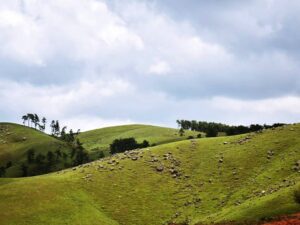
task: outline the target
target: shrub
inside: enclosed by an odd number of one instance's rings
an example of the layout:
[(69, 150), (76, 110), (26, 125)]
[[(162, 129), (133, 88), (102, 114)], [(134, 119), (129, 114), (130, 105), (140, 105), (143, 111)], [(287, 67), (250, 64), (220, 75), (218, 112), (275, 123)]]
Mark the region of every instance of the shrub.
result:
[(194, 139), (194, 137), (192, 136), (188, 136), (187, 140), (188, 139)]

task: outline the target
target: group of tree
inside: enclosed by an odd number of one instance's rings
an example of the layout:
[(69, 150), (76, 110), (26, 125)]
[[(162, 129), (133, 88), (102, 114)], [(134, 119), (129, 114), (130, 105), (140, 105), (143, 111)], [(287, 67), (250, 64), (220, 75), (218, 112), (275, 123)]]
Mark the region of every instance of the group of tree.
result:
[(207, 137), (213, 137), (217, 136), (219, 132), (225, 133), (227, 135), (234, 135), (241, 134), (258, 131), (265, 129), (273, 128), (285, 125), (286, 124), (280, 123), (276, 123), (272, 125), (268, 125), (252, 124), (249, 126), (240, 125), (238, 126), (228, 125), (220, 123), (210, 122), (191, 120), (177, 120), (180, 135), (183, 135), (184, 131), (185, 130), (189, 130), (201, 132), (205, 132)]
[[(75, 136), (79, 134), (80, 130), (79, 128), (77, 132), (73, 132), (72, 128), (69, 132), (67, 132), (67, 128), (65, 125), (62, 129), (58, 120), (52, 120), (50, 124), (50, 127), (51, 135), (60, 139), (68, 142), (72, 142), (75, 140)], [(24, 126), (33, 127), (42, 131), (45, 131), (46, 127), (47, 120), (44, 116), (40, 121), (40, 117), (37, 114), (33, 113), (26, 113), (28, 114), (22, 116), (22, 118)]]
[(44, 116), (40, 121), (40, 117), (36, 114), (32, 113), (27, 113), (27, 114), (22, 116), (23, 124), (26, 125), (26, 122), (28, 127), (33, 127), (33, 125), (36, 130), (37, 128), (42, 131), (45, 131), (46, 125), (46, 119)]
[[(58, 149), (54, 151), (49, 151), (45, 154), (39, 153), (33, 149), (29, 149), (27, 152), (27, 161), (21, 165), (22, 176), (35, 175), (50, 172), (56, 170), (58, 165), (60, 164), (60, 169), (67, 168), (73, 166), (81, 165), (81, 164), (89, 162), (89, 156), (87, 151), (83, 147), (81, 142), (77, 139), (72, 144), (71, 149), (69, 153), (67, 153)], [(31, 169), (29, 172), (29, 167)]]
[(110, 145), (110, 152), (111, 154), (120, 153), (129, 150), (131, 150), (139, 148), (144, 148), (149, 146), (149, 142), (146, 140), (145, 139), (142, 143), (138, 143), (135, 139), (135, 138), (130, 137), (132, 138), (116, 139)]

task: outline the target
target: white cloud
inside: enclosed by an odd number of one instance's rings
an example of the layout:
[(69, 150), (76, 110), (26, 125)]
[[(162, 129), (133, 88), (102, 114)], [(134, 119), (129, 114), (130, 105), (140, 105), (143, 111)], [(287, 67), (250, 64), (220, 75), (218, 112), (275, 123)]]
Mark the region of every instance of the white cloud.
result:
[[(173, 17), (147, 1), (115, 1), (117, 5), (111, 6), (111, 1), (91, 0), (29, 0), (23, 1), (11, 0), (0, 2), (0, 114), (11, 120), (27, 112), (35, 112), (51, 118), (60, 119), (73, 126), (86, 129), (104, 125), (135, 121), (172, 125), (177, 118), (198, 119), (234, 123), (258, 122), (299, 120), (299, 68), (297, 56), (286, 51), (264, 48), (263, 44), (270, 39), (271, 46), (278, 32), (284, 30), (285, 25), (282, 21), (282, 16), (274, 17), (272, 3), (266, 15), (255, 16), (256, 9), (262, 7), (247, 7), (240, 11), (233, 8), (218, 11), (220, 17), (213, 16), (194, 21)], [(252, 40), (256, 41), (254, 47), (261, 47), (260, 51), (251, 51)], [(240, 56), (237, 52), (246, 50), (252, 53)], [(293, 35), (291, 37), (286, 43), (294, 43)], [(270, 12), (275, 21), (267, 18)], [(224, 24), (220, 27), (213, 23)], [(56, 61), (61, 64), (56, 68)]]
[(151, 65), (149, 69), (149, 73), (160, 75), (166, 74), (170, 72), (171, 70), (171, 69), (168, 63), (163, 61), (160, 61), (156, 62), (157, 63)]

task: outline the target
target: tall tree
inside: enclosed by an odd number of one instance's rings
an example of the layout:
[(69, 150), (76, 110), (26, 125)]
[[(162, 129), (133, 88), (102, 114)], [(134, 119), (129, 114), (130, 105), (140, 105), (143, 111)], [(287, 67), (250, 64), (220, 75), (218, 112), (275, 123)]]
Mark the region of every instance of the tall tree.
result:
[(45, 131), (46, 123), (47, 121), (45, 117), (43, 117), (42, 119), (42, 123)]
[(59, 136), (60, 132), (60, 125), (58, 120), (56, 120), (54, 128), (55, 128), (55, 135), (58, 136)]
[(56, 124), (54, 120), (53, 119), (50, 125), (51, 129), (51, 134), (54, 135), (55, 133), (55, 128)]
[(27, 115), (29, 119), (30, 123), (30, 127), (31, 127), (33, 122), (34, 122), (34, 114), (28, 113)]
[(39, 125), (40, 120), (38, 115), (36, 114), (34, 114), (33, 123), (34, 121), (35, 130), (37, 126), (38, 125)]
[(26, 115), (23, 115), (22, 117), (24, 127), (27, 120), (28, 120), (28, 116)]

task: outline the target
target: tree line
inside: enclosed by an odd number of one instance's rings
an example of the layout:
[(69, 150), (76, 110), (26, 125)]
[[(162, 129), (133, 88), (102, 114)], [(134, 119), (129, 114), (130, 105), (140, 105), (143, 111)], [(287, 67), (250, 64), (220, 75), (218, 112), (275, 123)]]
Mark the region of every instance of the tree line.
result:
[[(87, 151), (83, 147), (81, 142), (77, 139), (72, 143), (70, 143), (71, 147), (71, 151), (69, 153), (63, 152), (60, 148), (54, 151), (48, 151), (45, 155), (39, 152), (32, 148), (27, 151), (27, 160), (21, 166), (22, 176), (36, 175), (38, 174), (50, 172), (54, 170), (56, 165), (57, 166), (60, 162), (63, 166), (63, 168), (66, 168), (83, 164), (89, 162), (89, 157)], [(29, 168), (33, 168), (30, 172)]]
[(272, 125), (268, 125), (252, 124), (249, 126), (240, 125), (238, 126), (228, 125), (220, 123), (202, 121), (190, 120), (176, 120), (177, 124), (180, 130), (179, 129), (179, 133), (183, 136), (184, 130), (189, 130), (201, 132), (205, 132), (207, 137), (216, 137), (220, 131), (228, 135), (234, 135), (247, 133), (252, 132), (260, 131), (260, 130), (273, 128), (285, 125), (286, 124), (280, 123), (275, 123)]
[[(45, 117), (42, 117), (42, 119), (35, 113), (26, 113), (28, 114), (22, 116), (23, 124), (25, 126), (26, 126), (37, 129), (37, 128), (41, 131), (45, 132), (47, 120)], [(66, 132), (67, 128), (66, 126), (63, 126), (62, 129), (58, 120), (52, 120), (50, 124), (50, 128), (51, 134), (52, 136), (59, 137), (63, 140), (66, 140), (73, 137), (74, 135), (78, 135), (80, 133), (80, 129), (76, 130), (78, 131), (74, 133), (72, 129), (69, 132), (69, 133)]]

